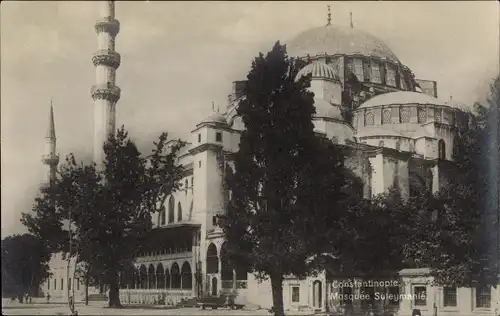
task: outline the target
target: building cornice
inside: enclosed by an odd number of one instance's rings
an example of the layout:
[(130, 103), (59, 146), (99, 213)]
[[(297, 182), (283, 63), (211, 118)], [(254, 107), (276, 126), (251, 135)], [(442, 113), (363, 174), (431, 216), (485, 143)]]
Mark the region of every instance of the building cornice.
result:
[(221, 151), (223, 148), (223, 146), (219, 144), (207, 143), (205, 143), (189, 150), (190, 155), (194, 155), (204, 151), (210, 150), (217, 151)]

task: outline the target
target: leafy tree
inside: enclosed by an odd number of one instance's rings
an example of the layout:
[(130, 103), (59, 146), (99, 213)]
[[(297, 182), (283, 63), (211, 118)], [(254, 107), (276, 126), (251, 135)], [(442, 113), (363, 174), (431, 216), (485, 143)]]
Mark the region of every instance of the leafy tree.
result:
[(9, 236), (2, 240), (1, 246), (2, 254), (2, 295), (9, 295), (18, 298), (21, 303), (25, 294), (33, 295), (36, 294), (39, 287), (49, 276), (49, 270), (48, 263), (50, 259), (50, 252), (41, 240), (31, 234), (17, 235)]
[[(23, 222), (29, 230), (47, 239), (53, 251), (61, 251), (71, 257), (76, 255), (77, 261), (85, 263), (86, 275), (109, 286), (109, 307), (120, 307), (119, 292), (119, 273), (133, 261), (143, 246), (143, 242), (152, 229), (151, 214), (162, 208), (167, 196), (179, 188), (182, 175), (182, 166), (176, 166), (176, 159), (179, 151), (184, 144), (178, 141), (171, 146), (167, 143), (167, 134), (163, 133), (157, 141), (151, 155), (142, 157), (136, 146), (122, 126), (115, 136), (111, 135), (104, 146), (105, 160), (102, 167), (98, 169), (95, 165), (77, 164), (73, 156), (69, 156), (65, 164), (60, 168), (59, 177), (54, 185), (37, 199), (34, 208), (35, 214), (23, 214)], [(69, 240), (68, 225), (60, 225), (69, 219), (71, 226), (71, 244)]]
[[(408, 244), (405, 248), (405, 256), (417, 266), (430, 268), (438, 285), (471, 286), (478, 283), (482, 285), (498, 284), (500, 257), (499, 239), (500, 185), (500, 168), (498, 162), (500, 155), (500, 120), (499, 116), (500, 78), (497, 78), (493, 83), (488, 101), (489, 106), (476, 105), (473, 112), (464, 112), (460, 120), (463, 126), (458, 128), (454, 151), (453, 172), (456, 176), (435, 194), (409, 204), (413, 209), (421, 211), (409, 216), (414, 216), (414, 224), (408, 229)], [(432, 217), (432, 221), (427, 220)]]
[(222, 224), (227, 239), (229, 258), (239, 264), (244, 264), (260, 279), (270, 277), (275, 315), (283, 315), (283, 293), (282, 284), (284, 276), (292, 274), (301, 277), (314, 272), (316, 260), (309, 260), (328, 250), (332, 251), (335, 242), (323, 236), (333, 229), (338, 215), (335, 210), (340, 209), (348, 196), (346, 179), (350, 173), (343, 166), (343, 153), (326, 140), (315, 136), (312, 117), (315, 112), (312, 93), (307, 90), (310, 85), (310, 77), (306, 76), (296, 79), (297, 73), (305, 65), (302, 61), (289, 58), (286, 53), (286, 48), (277, 42), (267, 55), (260, 54), (254, 60), (250, 71), (244, 97), (237, 110), (246, 127), (240, 138), (239, 150), (234, 156), (234, 170), (228, 173), (227, 184), (231, 194), (227, 215)]

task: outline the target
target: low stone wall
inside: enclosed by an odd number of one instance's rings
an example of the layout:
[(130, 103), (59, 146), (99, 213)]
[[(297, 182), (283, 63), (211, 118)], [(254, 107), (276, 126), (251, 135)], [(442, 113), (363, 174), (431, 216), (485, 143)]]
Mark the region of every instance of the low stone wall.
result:
[(192, 298), (192, 290), (133, 290), (122, 289), (120, 292), (120, 300), (122, 304), (136, 304), (157, 305), (174, 306), (181, 302), (182, 299), (186, 300)]

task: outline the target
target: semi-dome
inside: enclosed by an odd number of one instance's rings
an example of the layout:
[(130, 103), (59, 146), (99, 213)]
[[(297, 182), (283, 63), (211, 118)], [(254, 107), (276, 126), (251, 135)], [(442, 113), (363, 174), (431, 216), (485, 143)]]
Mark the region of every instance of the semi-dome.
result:
[(297, 73), (296, 80), (300, 79), (303, 76), (311, 75), (313, 78), (317, 78), (333, 80), (339, 81), (340, 79), (335, 70), (330, 66), (322, 62), (314, 61), (303, 68)]
[(393, 92), (381, 94), (374, 97), (361, 104), (358, 109), (378, 106), (389, 105), (400, 105), (409, 104), (426, 105), (430, 105), (451, 106), (448, 104), (438, 99), (423, 93), (407, 91), (396, 91), (398, 92)]
[(200, 124), (205, 123), (211, 123), (222, 124), (227, 125), (227, 122), (225, 118), (221, 113), (217, 112), (215, 112), (208, 116), (200, 122)]
[(339, 120), (343, 120), (343, 119), (340, 108), (339, 107), (334, 105), (323, 99), (319, 98), (314, 98), (314, 104), (316, 111), (315, 115), (314, 116), (318, 118), (329, 118)]
[(399, 63), (399, 59), (384, 42), (372, 35), (355, 28), (352, 28), (330, 25), (310, 29), (303, 32), (287, 43), (287, 50), (290, 56), (299, 57), (303, 57), (308, 55), (313, 56), (324, 54), (333, 55), (337, 54), (354, 55), (360, 54), (360, 55), (384, 58)]

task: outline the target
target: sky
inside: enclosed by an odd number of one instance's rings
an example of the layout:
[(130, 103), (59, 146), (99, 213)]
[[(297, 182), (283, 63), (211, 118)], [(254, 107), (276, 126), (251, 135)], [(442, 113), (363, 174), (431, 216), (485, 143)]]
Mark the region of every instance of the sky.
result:
[[(116, 40), (116, 48), (123, 58), (117, 73), (117, 84), (123, 91), (117, 106), (117, 126), (124, 125), (140, 148), (148, 148), (161, 132), (166, 131), (173, 137), (186, 137), (199, 121), (211, 113), (212, 103), (224, 110), (232, 81), (245, 79), (253, 58), (260, 52), (268, 52), (277, 39), (285, 43), (304, 30), (326, 24), (326, 5), (331, 4), (332, 24), (348, 26), (352, 11), (354, 27), (370, 33), (384, 41), (417, 78), (438, 81), (438, 94), (444, 99), (452, 98), (467, 104), (484, 99), (492, 78), (499, 72), (499, 5), (496, 1), (452, 2), (405, 2), (401, 1), (345, 2), (214, 2), (164, 2), (152, 1), (116, 2), (116, 17), (122, 25)], [(22, 212), (29, 212), (43, 177), (41, 156), (44, 152), (44, 137), (47, 129), (50, 100), (53, 100), (58, 149), (62, 162), (67, 154), (74, 153), (78, 159), (88, 160), (92, 153), (93, 118), (90, 88), (95, 82), (95, 70), (91, 61), (92, 53), (97, 50), (97, 39), (93, 26), (99, 15), (99, 3), (66, 1), (52, 2), (37, 1), (29, 2), (3, 1), (0, 7), (1, 35), (1, 237), (25, 231), (19, 220)]]

